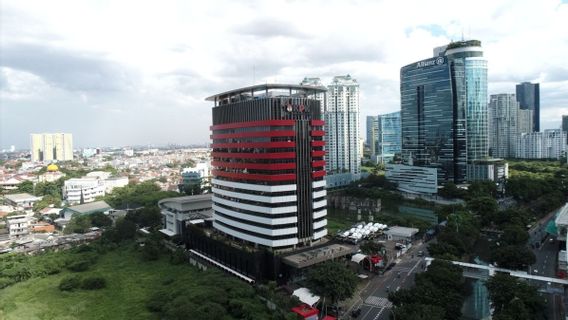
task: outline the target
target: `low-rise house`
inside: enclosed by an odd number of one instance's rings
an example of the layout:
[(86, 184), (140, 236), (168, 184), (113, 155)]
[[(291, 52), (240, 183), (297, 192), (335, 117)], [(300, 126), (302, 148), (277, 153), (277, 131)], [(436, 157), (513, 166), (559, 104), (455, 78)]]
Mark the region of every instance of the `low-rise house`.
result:
[(36, 202), (41, 200), (43, 198), (31, 195), (27, 193), (19, 193), (17, 194), (9, 194), (4, 196), (5, 200), (5, 203), (14, 207), (18, 207), (22, 208), (26, 210), (31, 209)]
[(31, 231), (35, 233), (53, 233), (55, 230), (55, 226), (51, 224), (43, 222), (38, 223), (34, 224), (31, 227)]
[(420, 230), (416, 228), (412, 228), (397, 226), (393, 226), (383, 232), (387, 237), (388, 240), (399, 241), (404, 241), (408, 243), (412, 242), (413, 241), (415, 236), (419, 231)]
[(19, 215), (13, 215), (7, 217), (7, 224), (10, 236), (10, 238), (15, 239), (20, 238), (29, 234), (30, 230), (30, 226), (32, 221), (32, 217), (25, 214)]
[(61, 211), (60, 216), (69, 221), (74, 214), (82, 215), (86, 215), (93, 214), (99, 212), (104, 213), (112, 209), (106, 202), (102, 201), (97, 201), (95, 202), (78, 205), (65, 208)]

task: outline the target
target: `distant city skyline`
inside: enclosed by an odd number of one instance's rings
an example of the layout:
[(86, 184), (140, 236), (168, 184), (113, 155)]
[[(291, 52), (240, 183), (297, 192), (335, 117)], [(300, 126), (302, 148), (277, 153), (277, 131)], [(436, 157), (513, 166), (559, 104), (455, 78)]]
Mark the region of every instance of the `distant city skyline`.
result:
[[(358, 80), (360, 87), (360, 123), (364, 124), (366, 116), (400, 111), (399, 70), (410, 61), (417, 61), (431, 54), (433, 48), (461, 38), (481, 40), (488, 63), (488, 94), (515, 93), (515, 85), (522, 82), (540, 83), (540, 129), (561, 128), (561, 114), (568, 114), (568, 67), (564, 59), (568, 54), (568, 35), (562, 31), (568, 18), (568, 3), (564, 1), (480, 1), (474, 6), (464, 2), (468, 10), (445, 10), (461, 6), (453, 1), (436, 1), (425, 6), (421, 1), (336, 3), (323, 1), (295, 2), (214, 2), (132, 3), (12, 1), (2, 1), (0, 13), (0, 149), (10, 149), (13, 144), (19, 150), (29, 148), (29, 135), (36, 132), (68, 132), (74, 135), (74, 147), (183, 144), (204, 144), (210, 142), (211, 109), (203, 99), (213, 93), (257, 83), (296, 83), (305, 77), (319, 77), (323, 83), (329, 83), (334, 75), (349, 74)], [(362, 135), (366, 128), (362, 124), (359, 131)]]

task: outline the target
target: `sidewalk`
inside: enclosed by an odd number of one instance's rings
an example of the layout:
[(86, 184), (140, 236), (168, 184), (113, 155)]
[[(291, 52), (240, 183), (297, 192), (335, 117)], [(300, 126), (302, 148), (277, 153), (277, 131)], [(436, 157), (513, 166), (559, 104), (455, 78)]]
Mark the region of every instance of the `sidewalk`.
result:
[(355, 309), (364, 302), (363, 298), (361, 297), (361, 293), (366, 290), (369, 285), (373, 279), (379, 275), (374, 275), (362, 280), (358, 285), (352, 297), (352, 298), (339, 302), (338, 304), (341, 308), (342, 311), (340, 319), (351, 319), (351, 311)]

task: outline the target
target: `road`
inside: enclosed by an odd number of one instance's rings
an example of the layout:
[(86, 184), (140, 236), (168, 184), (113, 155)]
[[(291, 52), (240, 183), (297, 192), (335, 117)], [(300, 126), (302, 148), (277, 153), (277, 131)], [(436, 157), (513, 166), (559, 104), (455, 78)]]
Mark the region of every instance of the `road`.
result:
[(397, 264), (383, 275), (372, 278), (366, 287), (360, 293), (360, 299), (347, 312), (345, 319), (349, 319), (350, 311), (360, 308), (361, 312), (357, 319), (368, 320), (386, 320), (390, 319), (392, 304), (388, 299), (389, 291), (395, 291), (414, 286), (414, 277), (417, 272), (423, 272), (424, 257), (418, 257), (416, 253), (421, 250), (425, 252), (426, 244), (420, 244), (411, 247), (407, 253), (399, 258)]
[[(542, 276), (556, 277), (557, 262), (559, 249), (559, 243), (545, 231), (549, 222), (555, 218), (555, 211), (538, 222), (534, 227), (529, 230), (530, 240), (529, 240), (536, 258), (536, 262), (528, 268), (529, 273)], [(543, 294), (547, 304), (548, 318), (553, 320), (560, 319), (564, 319), (565, 299), (564, 294), (557, 293)]]

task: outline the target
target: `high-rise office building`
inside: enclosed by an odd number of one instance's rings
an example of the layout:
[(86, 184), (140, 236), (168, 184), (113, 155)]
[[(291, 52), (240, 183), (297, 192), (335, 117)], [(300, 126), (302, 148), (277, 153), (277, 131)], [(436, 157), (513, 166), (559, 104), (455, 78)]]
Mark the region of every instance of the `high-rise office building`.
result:
[[(568, 136), (568, 115), (563, 115), (562, 118), (562, 123), (561, 127), (562, 131), (567, 133)], [(567, 142), (568, 144), (568, 139)]]
[(378, 134), (378, 117), (376, 116), (367, 116), (366, 119), (366, 142), (369, 147), (371, 156), (372, 159), (376, 154), (376, 146)]
[(538, 83), (524, 82), (516, 85), (516, 97), (521, 109), (526, 110), (531, 110), (533, 123), (532, 124), (532, 132), (540, 132), (540, 92)]
[[(463, 72), (464, 66), (461, 60), (452, 65), (445, 57), (441, 56), (416, 62), (402, 68), (400, 76), (402, 149), (403, 160), (410, 166), (428, 167), (437, 168), (438, 183), (449, 181), (462, 184), (466, 179), (466, 145), (465, 90), (463, 82)], [(456, 68), (462, 70), (460, 73), (455, 73)], [(454, 81), (461, 76), (460, 81)]]
[(326, 166), (328, 187), (332, 187), (347, 184), (360, 178), (359, 131), (359, 83), (349, 75), (344, 76), (336, 76), (328, 87), (327, 96), (327, 106), (324, 113), (325, 127), (326, 153)]
[(401, 107), (402, 151), (403, 157), (408, 164), (419, 166), (433, 167), (438, 169), (438, 183), (449, 181), (460, 183), (470, 180), (483, 179), (476, 175), (478, 163), (488, 158), (487, 79), (487, 63), (484, 58), (480, 40), (453, 42), (445, 46), (434, 49), (435, 57), (407, 65), (401, 69)]
[(490, 145), (492, 157), (503, 158), (515, 157), (516, 152), (515, 150), (517, 142), (518, 127), (518, 115), (519, 107), (514, 94), (498, 94), (490, 96), (489, 111)]
[(73, 160), (73, 146), (72, 135), (68, 133), (44, 133), (40, 134), (30, 134), (31, 146), (31, 151), (32, 161), (55, 161), (53, 160), (62, 161)]
[(381, 115), (377, 116), (377, 129), (376, 152), (377, 161), (380, 163), (387, 163), (393, 160), (394, 156), (401, 153), (401, 124), (400, 111)]
[(299, 85), (264, 84), (233, 90), (207, 98), (214, 103), (212, 133), (212, 181), (214, 228), (228, 235), (257, 245), (278, 248), (308, 245), (326, 235), (327, 210), (324, 151), (324, 123), (321, 119), (320, 103), (316, 95), (325, 92), (325, 88)]

